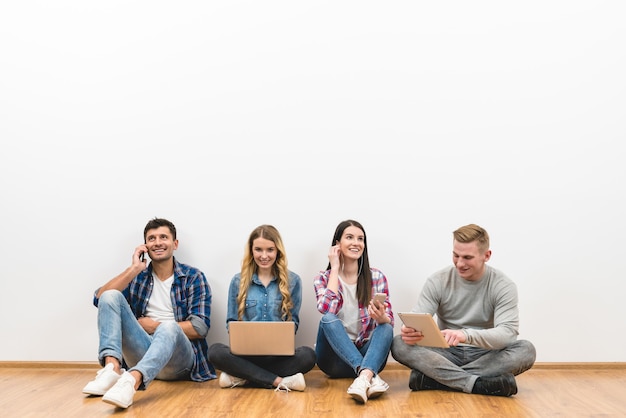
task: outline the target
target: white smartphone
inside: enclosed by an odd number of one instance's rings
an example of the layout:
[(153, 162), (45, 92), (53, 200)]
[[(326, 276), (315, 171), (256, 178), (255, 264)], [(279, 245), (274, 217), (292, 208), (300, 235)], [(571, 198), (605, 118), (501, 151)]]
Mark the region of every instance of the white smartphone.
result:
[(385, 293), (376, 293), (373, 298), (373, 300), (380, 302), (381, 305), (385, 305), (384, 304), (386, 300), (387, 296)]

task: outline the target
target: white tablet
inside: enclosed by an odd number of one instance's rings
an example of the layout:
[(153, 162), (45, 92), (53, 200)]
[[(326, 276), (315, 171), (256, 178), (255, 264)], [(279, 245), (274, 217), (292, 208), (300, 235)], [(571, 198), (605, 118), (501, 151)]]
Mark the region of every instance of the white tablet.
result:
[(424, 313), (404, 312), (398, 312), (398, 315), (406, 326), (422, 332), (424, 337), (417, 345), (430, 347), (449, 348), (448, 344), (445, 340), (439, 328), (432, 315)]

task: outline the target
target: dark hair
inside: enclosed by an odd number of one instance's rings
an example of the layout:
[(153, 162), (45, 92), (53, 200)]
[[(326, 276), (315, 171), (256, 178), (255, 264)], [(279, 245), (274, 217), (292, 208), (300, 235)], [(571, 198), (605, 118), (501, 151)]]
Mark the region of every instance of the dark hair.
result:
[[(365, 230), (361, 224), (357, 221), (348, 219), (342, 222), (337, 226), (331, 242), (331, 246), (336, 245), (337, 241), (340, 241), (346, 228), (352, 226), (359, 228), (363, 231), (364, 239), (364, 247), (363, 252), (359, 260), (359, 274), (357, 280), (357, 299), (362, 306), (367, 306), (371, 298), (372, 280), (372, 276), (369, 262), (367, 242), (367, 236)], [(330, 263), (328, 263), (327, 270), (331, 268)]]
[(150, 220), (146, 225), (144, 229), (144, 243), (146, 238), (147, 232), (152, 229), (156, 229), (163, 226), (168, 227), (173, 237), (173, 240), (176, 240), (176, 228), (173, 223), (166, 219), (160, 218), (155, 217), (155, 218)]

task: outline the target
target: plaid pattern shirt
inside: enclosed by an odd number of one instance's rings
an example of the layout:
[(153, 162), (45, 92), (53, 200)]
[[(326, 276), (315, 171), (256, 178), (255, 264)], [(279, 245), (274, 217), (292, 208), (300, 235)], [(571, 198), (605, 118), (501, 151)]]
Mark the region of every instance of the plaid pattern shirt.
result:
[[(193, 267), (180, 263), (174, 257), (174, 279), (171, 291), (175, 319), (178, 323), (194, 317), (201, 320), (210, 328), (210, 311), (212, 296), (211, 289), (203, 272)], [(153, 287), (152, 265), (150, 265), (133, 279), (123, 292), (136, 318), (144, 316)], [(195, 356), (195, 361), (189, 378), (194, 381), (204, 381), (216, 378), (215, 370), (208, 358), (208, 345), (205, 338), (191, 340)], [(98, 307), (98, 300), (94, 295), (94, 305)]]
[[(341, 309), (343, 305), (343, 298), (341, 282), (339, 284), (339, 292), (335, 293), (327, 288), (330, 270), (320, 272), (314, 279), (314, 285), (317, 301), (317, 309), (321, 314), (331, 313), (336, 315)], [(361, 347), (369, 338), (372, 332), (377, 325), (377, 322), (371, 318), (368, 313), (367, 306), (362, 306), (359, 302), (359, 314), (361, 322), (361, 328), (356, 340), (354, 342), (357, 347)], [(388, 285), (386, 276), (379, 270), (375, 268), (370, 268), (372, 275), (372, 295), (376, 293), (384, 293), (389, 295)], [(390, 325), (394, 326), (394, 318), (390, 301), (387, 295), (386, 315), (391, 319)]]

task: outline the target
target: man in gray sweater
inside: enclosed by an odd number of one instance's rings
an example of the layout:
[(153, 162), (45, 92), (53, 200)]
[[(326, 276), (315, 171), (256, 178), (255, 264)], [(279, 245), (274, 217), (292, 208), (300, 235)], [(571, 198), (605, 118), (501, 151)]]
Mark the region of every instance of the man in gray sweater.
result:
[(413, 312), (427, 313), (435, 315), (441, 331), (450, 347), (445, 349), (417, 345), (423, 338), (421, 331), (402, 325), (401, 334), (394, 337), (391, 349), (392, 356), (399, 362), (411, 368), (409, 387), (413, 390), (448, 390), (487, 395), (510, 396), (518, 393), (514, 376), (532, 368), (537, 354), (531, 342), (517, 339), (519, 323), (517, 289), (515, 283), (500, 271), (486, 264), (491, 255), (488, 233), (478, 225), (470, 224), (457, 229), (453, 234), (453, 265), (440, 270), (427, 279)]

